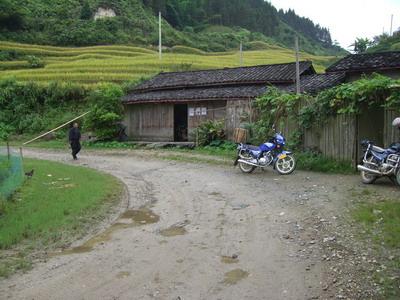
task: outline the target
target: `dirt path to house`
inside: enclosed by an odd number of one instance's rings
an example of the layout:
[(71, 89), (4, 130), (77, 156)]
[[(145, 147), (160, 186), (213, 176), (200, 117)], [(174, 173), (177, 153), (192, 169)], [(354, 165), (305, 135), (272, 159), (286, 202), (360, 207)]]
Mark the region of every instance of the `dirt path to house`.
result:
[[(345, 217), (351, 203), (351, 197), (356, 197), (366, 187), (360, 186), (358, 177), (326, 175), (298, 171), (289, 176), (279, 176), (271, 170), (247, 175), (232, 167), (195, 164), (152, 159), (150, 155), (138, 155), (134, 153), (109, 153), (94, 152), (83, 155), (77, 164), (94, 168), (111, 174), (119, 178), (127, 185), (130, 196), (129, 210), (104, 232), (87, 241), (80, 241), (73, 248), (49, 258), (47, 262), (38, 263), (32, 271), (0, 282), (0, 298), (25, 299), (294, 299), (362, 298), (370, 292), (358, 282), (351, 270), (356, 268), (352, 265), (353, 257), (343, 250), (342, 230), (347, 222)], [(26, 150), (25, 155), (32, 157), (73, 163), (65, 153), (40, 150)], [(394, 187), (385, 184), (372, 187), (387, 193), (398, 193)]]

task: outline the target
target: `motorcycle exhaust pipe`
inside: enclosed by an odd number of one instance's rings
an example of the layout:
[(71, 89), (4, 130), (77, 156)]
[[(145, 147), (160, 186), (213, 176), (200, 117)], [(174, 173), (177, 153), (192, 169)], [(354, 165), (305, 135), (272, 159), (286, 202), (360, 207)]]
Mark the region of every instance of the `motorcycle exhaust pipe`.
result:
[(257, 164), (247, 161), (247, 160), (240, 159), (236, 162), (243, 163), (254, 166), (259, 167), (264, 167)]
[(358, 165), (357, 167), (358, 171), (363, 171), (377, 175), (383, 176), (381, 175), (383, 175), (380, 171), (371, 169), (366, 167), (362, 165)]

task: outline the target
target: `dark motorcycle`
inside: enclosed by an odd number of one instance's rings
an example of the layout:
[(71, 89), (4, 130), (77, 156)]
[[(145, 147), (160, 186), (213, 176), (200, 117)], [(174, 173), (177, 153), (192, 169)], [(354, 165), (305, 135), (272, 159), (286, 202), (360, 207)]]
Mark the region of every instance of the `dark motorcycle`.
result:
[(247, 173), (253, 172), (257, 167), (264, 168), (272, 165), (277, 172), (283, 175), (291, 174), (295, 170), (296, 162), (292, 152), (283, 150), (286, 142), (284, 136), (280, 133), (275, 133), (273, 137), (269, 141), (258, 146), (254, 146), (246, 144), (239, 144), (237, 149), (238, 153), (237, 159), (235, 160), (234, 165), (238, 165), (242, 172)]
[(362, 164), (358, 165), (357, 168), (361, 173), (362, 182), (366, 184), (371, 184), (375, 182), (378, 178), (386, 176), (390, 178), (394, 182), (400, 185), (400, 143), (393, 143), (390, 147), (386, 149), (374, 145), (371, 141), (365, 140), (360, 143), (364, 149), (364, 154)]

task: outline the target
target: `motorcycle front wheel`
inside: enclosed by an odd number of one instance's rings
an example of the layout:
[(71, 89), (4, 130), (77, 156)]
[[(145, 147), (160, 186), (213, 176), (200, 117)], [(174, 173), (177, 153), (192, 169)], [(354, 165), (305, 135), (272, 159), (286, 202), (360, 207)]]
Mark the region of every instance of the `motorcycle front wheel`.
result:
[(288, 154), (284, 157), (276, 159), (275, 168), (278, 173), (282, 175), (286, 175), (290, 174), (295, 170), (296, 164), (295, 158), (291, 155)]

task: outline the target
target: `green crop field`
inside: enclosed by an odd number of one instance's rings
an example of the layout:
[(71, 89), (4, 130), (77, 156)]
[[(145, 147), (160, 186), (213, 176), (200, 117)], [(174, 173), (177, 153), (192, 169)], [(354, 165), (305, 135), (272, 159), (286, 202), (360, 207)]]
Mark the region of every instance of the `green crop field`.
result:
[[(12, 61), (0, 61), (0, 78), (13, 77), (20, 81), (28, 81), (47, 82), (56, 80), (89, 84), (94, 84), (100, 82), (117, 82), (130, 81), (143, 77), (147, 77), (161, 72), (191, 70), (209, 69), (240, 66), (239, 52), (207, 53), (197, 49), (180, 46), (176, 46), (165, 50), (161, 62), (157, 51), (133, 46), (119, 46), (121, 45), (73, 48), (33, 45), (5, 42), (0, 42), (0, 52), (13, 52), (17, 59)], [(263, 64), (284, 63), (294, 61), (294, 54), (292, 50), (262, 43), (265, 45), (257, 45), (260, 50), (244, 51), (243, 56), (243, 64), (247, 66)], [(312, 60), (317, 71), (323, 72), (326, 66), (337, 58), (330, 56), (317, 56), (306, 53), (301, 53), (301, 60)], [(32, 68), (28, 60), (31, 56), (38, 58), (45, 64), (43, 68)]]

